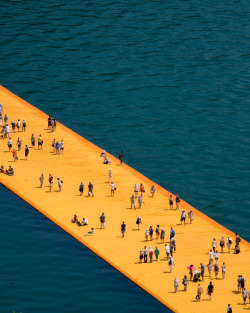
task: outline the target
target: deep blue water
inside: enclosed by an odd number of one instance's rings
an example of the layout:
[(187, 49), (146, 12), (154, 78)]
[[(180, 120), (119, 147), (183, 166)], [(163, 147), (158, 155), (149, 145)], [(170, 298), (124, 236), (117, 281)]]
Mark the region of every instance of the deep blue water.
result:
[[(1, 84), (83, 136), (116, 156), (124, 149), (125, 162), (172, 192), (178, 192), (182, 198), (228, 228), (249, 240), (250, 170), (249, 153), (250, 133), (249, 123), (250, 117), (249, 64), (250, 54), (249, 1), (161, 1), (78, 1), (38, 1), (8, 1), (0, 3), (0, 17), (1, 37), (0, 52)], [(75, 312), (89, 309), (93, 312), (126, 312), (130, 310), (137, 312), (169, 312), (156, 301), (21, 200), (4, 188), (0, 187), (1, 204), (0, 217), (1, 228), (0, 289), (0, 305), (3, 312)]]

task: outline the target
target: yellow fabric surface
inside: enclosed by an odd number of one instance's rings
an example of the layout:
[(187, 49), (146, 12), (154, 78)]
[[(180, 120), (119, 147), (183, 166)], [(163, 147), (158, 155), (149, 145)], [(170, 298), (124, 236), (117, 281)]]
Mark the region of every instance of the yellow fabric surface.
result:
[[(133, 281), (175, 312), (226, 312), (228, 303), (231, 303), (234, 312), (245, 312), (246, 308), (250, 309), (250, 305), (244, 306), (241, 294), (236, 293), (237, 287), (237, 278), (240, 273), (246, 278), (246, 286), (249, 286), (250, 276), (249, 262), (250, 244), (242, 239), (240, 255), (224, 253), (220, 255), (218, 264), (220, 269), (219, 278), (221, 278), (221, 266), (224, 261), (226, 265), (226, 280), (214, 279), (214, 271), (212, 281), (215, 288), (212, 301), (208, 301), (208, 296), (204, 293), (200, 302), (196, 302), (197, 283), (189, 282), (187, 292), (182, 292), (183, 288), (182, 281), (184, 275), (188, 275), (187, 265), (193, 264), (198, 268), (201, 262), (207, 266), (209, 257), (208, 253), (211, 248), (212, 239), (216, 238), (219, 253), (219, 239), (230, 235), (235, 242), (235, 235), (228, 230), (181, 200), (179, 211), (169, 209), (168, 200), (170, 193), (156, 184), (155, 198), (151, 198), (150, 189), (153, 182), (126, 165), (120, 167), (119, 160), (108, 154), (112, 164), (104, 165), (100, 152), (106, 147), (99, 148), (59, 123), (55, 133), (50, 132), (47, 128), (47, 115), (13, 94), (4, 87), (0, 87), (0, 101), (9, 118), (10, 132), (12, 119), (16, 122), (25, 119), (27, 124), (26, 131), (18, 133), (16, 128), (15, 133), (10, 133), (13, 143), (13, 148), (18, 148), (16, 143), (19, 136), (22, 141), (22, 150), (17, 152), (19, 160), (13, 163), (13, 157), (7, 146), (8, 139), (0, 139), (0, 149), (1, 163), (6, 169), (10, 165), (14, 167), (15, 175), (11, 177), (0, 173), (0, 182), (26, 201)], [(151, 226), (155, 229), (157, 223), (166, 230), (166, 241), (169, 242), (170, 227), (175, 228), (177, 249), (173, 256), (175, 264), (170, 275), (164, 245), (154, 238), (152, 241), (145, 242), (145, 229)], [(153, 256), (153, 263), (139, 264), (139, 252), (145, 245), (159, 248), (160, 252), (158, 263)], [(135, 183), (143, 183), (145, 187), (144, 202), (141, 209), (131, 209), (130, 198), (133, 193)], [(188, 224), (180, 225), (181, 209), (188, 211), (192, 208), (194, 213), (194, 220), (192, 225)], [(60, 142), (63, 138), (65, 146), (64, 156), (53, 153), (52, 143), (53, 139)], [(108, 173), (110, 167), (113, 173), (113, 180), (117, 189), (114, 197), (110, 197), (110, 186), (108, 182)], [(70, 221), (76, 213), (80, 221), (84, 217), (88, 219), (89, 225), (80, 227)], [(90, 180), (94, 186), (94, 197), (87, 197), (87, 187)], [(99, 218), (103, 211), (106, 217), (106, 229), (100, 229), (100, 222)], [(206, 267), (205, 276), (205, 281), (201, 283), (205, 292), (210, 281)], [(50, 173), (55, 178), (51, 193), (49, 191), (48, 177)], [(121, 224), (124, 220), (127, 226), (125, 237), (121, 238)], [(176, 276), (180, 282), (179, 292), (174, 293), (174, 280)], [(37, 139), (41, 133), (43, 143), (43, 150), (38, 150)], [(24, 148), (26, 144), (30, 147), (30, 151), (27, 162), (24, 156)], [(136, 219), (139, 214), (142, 220), (141, 231), (137, 230)], [(57, 176), (63, 181), (62, 191), (58, 193)], [(39, 188), (40, 183), (39, 178), (43, 172), (45, 179), (43, 188)], [(36, 146), (31, 148), (31, 136), (33, 132), (36, 138)], [(82, 197), (78, 190), (82, 180), (85, 189)], [(95, 228), (95, 234), (91, 236), (84, 236), (91, 228)]]

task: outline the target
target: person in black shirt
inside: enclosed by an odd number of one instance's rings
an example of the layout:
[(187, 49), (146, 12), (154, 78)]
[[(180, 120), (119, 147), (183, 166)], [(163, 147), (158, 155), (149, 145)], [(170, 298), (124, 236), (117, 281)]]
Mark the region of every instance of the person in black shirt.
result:
[(126, 225), (123, 220), (123, 223), (121, 225), (121, 229), (122, 237), (124, 237), (126, 229)]
[(88, 195), (89, 197), (91, 193), (93, 198), (94, 197), (93, 190), (93, 185), (90, 181), (88, 187)]
[(210, 299), (211, 301), (212, 299), (212, 294), (214, 290), (214, 285), (213, 287), (212, 282), (209, 283), (211, 284), (209, 284), (207, 289), (207, 293)]
[(120, 161), (120, 165), (123, 166), (123, 151), (122, 151), (119, 156)]
[(50, 129), (51, 125), (51, 119), (52, 119), (50, 115), (48, 118), (48, 129)]

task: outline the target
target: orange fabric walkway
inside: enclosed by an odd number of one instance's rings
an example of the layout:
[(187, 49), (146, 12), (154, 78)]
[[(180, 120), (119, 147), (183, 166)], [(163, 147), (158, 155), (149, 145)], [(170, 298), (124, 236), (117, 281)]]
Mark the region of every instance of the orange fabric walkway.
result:
[[(184, 275), (188, 275), (187, 265), (194, 264), (197, 268), (201, 263), (208, 264), (208, 253), (211, 248), (212, 238), (216, 237), (219, 251), (219, 240), (223, 234), (226, 239), (229, 234), (235, 241), (235, 235), (225, 228), (193, 208), (194, 214), (193, 224), (179, 225), (181, 209), (189, 211), (191, 207), (182, 200), (180, 206), (180, 211), (169, 210), (168, 200), (170, 193), (157, 185), (155, 198), (151, 198), (150, 189), (153, 182), (126, 165), (120, 166), (117, 159), (109, 155), (112, 165), (104, 165), (103, 160), (100, 156), (101, 149), (91, 143), (64, 126), (58, 123), (56, 132), (52, 133), (47, 130), (47, 115), (10, 92), (3, 87), (0, 87), (0, 101), (9, 118), (9, 125), (12, 119), (16, 122), (25, 118), (27, 125), (26, 132), (12, 133), (13, 147), (17, 148), (16, 140), (19, 136), (22, 141), (22, 150), (18, 152), (19, 160), (14, 163), (12, 153), (8, 152), (7, 139), (0, 139), (0, 148), (1, 164), (6, 168), (12, 165), (16, 174), (12, 177), (0, 173), (0, 182), (26, 201), (129, 278), (175, 312), (226, 312), (227, 304), (231, 302), (234, 312), (245, 312), (246, 308), (250, 310), (250, 305), (244, 306), (241, 294), (237, 294), (237, 275), (242, 274), (246, 279), (248, 288), (250, 280), (250, 245), (245, 240), (241, 240), (241, 251), (239, 255), (224, 253), (219, 257), (220, 279), (222, 262), (226, 262), (226, 279), (214, 280), (214, 272), (212, 281), (215, 287), (212, 301), (208, 301), (208, 296), (204, 292), (201, 303), (195, 300), (197, 283), (189, 282), (187, 293), (183, 291), (182, 279)], [(176, 230), (176, 237), (177, 252), (173, 256), (175, 265), (170, 275), (164, 245), (154, 238), (151, 242), (144, 242), (144, 232), (151, 224), (154, 230), (157, 224), (165, 228), (167, 241), (169, 241), (169, 233), (171, 225)], [(138, 264), (139, 252), (145, 245), (159, 248), (160, 254), (158, 262)], [(130, 210), (130, 199), (135, 183), (145, 185), (144, 203), (141, 209), (135, 210)], [(54, 155), (51, 143), (54, 138), (60, 142), (63, 138), (65, 145), (65, 155)], [(117, 189), (114, 197), (110, 197), (110, 187), (108, 182), (108, 173), (110, 167), (113, 172), (113, 179)], [(27, 162), (24, 157), (24, 148), (26, 143), (30, 148), (32, 132), (36, 138), (36, 147), (31, 149)], [(88, 226), (79, 227), (70, 221), (76, 213), (79, 219), (87, 218), (89, 222)], [(101, 231), (99, 218), (103, 211), (106, 216), (106, 229)], [(87, 197), (87, 186), (90, 180), (94, 186), (94, 197)], [(37, 150), (37, 137), (41, 134), (44, 142), (43, 150)], [(48, 176), (51, 172), (54, 178), (54, 183), (51, 194), (48, 187)], [(121, 237), (120, 227), (123, 219), (127, 226), (125, 238)], [(205, 291), (209, 283), (208, 272), (206, 267), (205, 281), (200, 283)], [(180, 282), (179, 292), (174, 293), (174, 280), (176, 276)], [(80, 197), (78, 189), (82, 180), (85, 186), (84, 196)], [(139, 213), (142, 219), (141, 231), (137, 230), (136, 220)], [(39, 189), (39, 178), (42, 172), (45, 177), (44, 187)], [(63, 180), (62, 191), (58, 193), (57, 176)], [(84, 236), (92, 226), (96, 231), (93, 236)]]

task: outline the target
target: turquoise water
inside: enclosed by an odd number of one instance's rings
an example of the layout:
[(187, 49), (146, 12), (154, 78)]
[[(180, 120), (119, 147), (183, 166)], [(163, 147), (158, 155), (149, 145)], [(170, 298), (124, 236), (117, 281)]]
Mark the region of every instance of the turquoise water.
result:
[[(71, 2), (63, 1), (10, 1), (1, 3), (0, 17), (1, 35), (0, 57), (1, 71), (1, 84), (91, 141), (116, 156), (123, 150), (125, 162), (173, 193), (178, 192), (184, 200), (249, 241), (250, 167), (249, 160), (250, 129), (249, 54), (250, 33), (249, 28), (249, 2), (245, 1), (150, 1), (77, 1)], [(1, 229), (0, 304), (2, 312), (74, 312), (90, 310), (94, 312), (124, 312), (130, 310), (137, 312), (170, 312), (159, 303), (21, 200), (4, 188), (0, 186), (1, 206), (0, 215)]]

